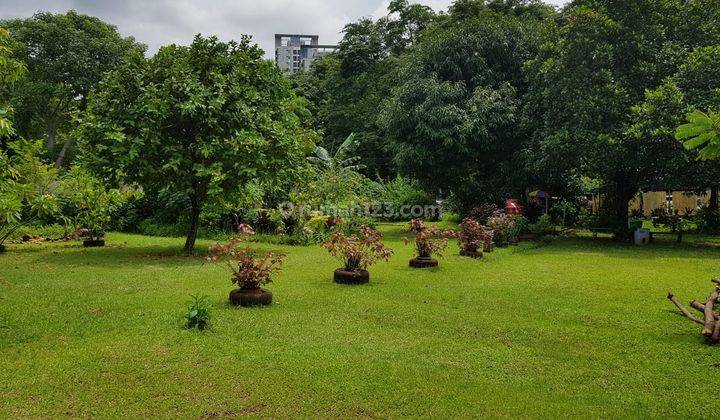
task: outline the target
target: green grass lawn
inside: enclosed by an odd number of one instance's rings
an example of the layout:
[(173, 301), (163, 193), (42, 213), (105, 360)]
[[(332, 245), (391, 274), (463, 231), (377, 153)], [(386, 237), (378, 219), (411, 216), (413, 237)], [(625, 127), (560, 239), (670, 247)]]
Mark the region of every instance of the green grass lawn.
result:
[[(713, 417), (720, 411), (720, 349), (706, 346), (697, 326), (679, 316), (665, 296), (670, 289), (685, 301), (705, 298), (711, 289), (710, 278), (718, 272), (720, 249), (698, 249), (666, 242), (638, 249), (601, 240), (565, 239), (540, 247), (529, 243), (495, 252), (478, 261), (459, 257), (453, 243), (437, 269), (417, 271), (406, 266), (413, 249), (403, 245), (398, 225), (382, 226), (395, 257), (371, 268), (371, 285), (343, 286), (332, 283), (332, 271), (340, 265), (318, 246), (298, 247), (271, 246), (290, 255), (272, 288), (276, 299), (271, 307), (251, 309), (234, 308), (225, 303), (232, 287), (224, 267), (179, 254), (183, 240), (110, 233), (106, 249), (83, 249), (78, 242), (38, 245), (12, 245), (0, 259), (0, 417), (212, 417), (250, 414), (280, 417), (475, 417)], [(189, 294), (210, 295), (214, 317), (211, 330), (204, 333), (182, 329), (182, 316)]]

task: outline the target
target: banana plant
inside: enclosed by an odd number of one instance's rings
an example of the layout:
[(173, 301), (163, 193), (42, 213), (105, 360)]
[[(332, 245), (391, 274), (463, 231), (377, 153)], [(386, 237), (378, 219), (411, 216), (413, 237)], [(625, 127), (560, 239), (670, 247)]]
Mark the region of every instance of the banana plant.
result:
[(676, 139), (683, 142), (684, 146), (688, 149), (699, 149), (699, 157), (702, 159), (712, 159), (720, 157), (720, 113), (710, 112), (707, 113), (697, 110), (687, 116), (689, 122), (677, 128), (676, 133)]
[(331, 156), (327, 149), (317, 146), (314, 152), (315, 156), (307, 157), (308, 161), (318, 169), (323, 171), (330, 170), (335, 170), (340, 171), (345, 170), (358, 171), (366, 167), (364, 165), (356, 164), (361, 158), (358, 156), (352, 156), (350, 155), (358, 143), (355, 133), (351, 133), (340, 146), (335, 153)]

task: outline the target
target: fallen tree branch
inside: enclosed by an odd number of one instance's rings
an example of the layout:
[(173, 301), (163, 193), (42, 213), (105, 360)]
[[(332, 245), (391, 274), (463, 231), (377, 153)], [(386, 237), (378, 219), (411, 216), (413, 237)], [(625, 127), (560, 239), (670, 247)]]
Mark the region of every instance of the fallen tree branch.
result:
[[(691, 308), (695, 309), (704, 314), (705, 310), (705, 305), (695, 300), (694, 300), (690, 302)], [(720, 320), (720, 312), (715, 312), (715, 317)]]
[(710, 338), (710, 342), (713, 344), (719, 343), (720, 339), (720, 322), (716, 322), (715, 327), (712, 334)]
[(695, 300), (694, 300), (690, 302), (690, 306), (695, 309), (704, 314), (705, 310), (705, 305)]
[(716, 326), (716, 319), (714, 311), (714, 306), (717, 301), (720, 294), (720, 285), (712, 292), (708, 300), (705, 304), (705, 319), (704, 326), (701, 333), (706, 337), (710, 337), (712, 336)]
[(693, 315), (680, 303), (676, 296), (671, 293), (669, 293), (667, 297), (680, 311), (684, 316), (693, 321), (704, 326), (706, 325), (706, 323)]

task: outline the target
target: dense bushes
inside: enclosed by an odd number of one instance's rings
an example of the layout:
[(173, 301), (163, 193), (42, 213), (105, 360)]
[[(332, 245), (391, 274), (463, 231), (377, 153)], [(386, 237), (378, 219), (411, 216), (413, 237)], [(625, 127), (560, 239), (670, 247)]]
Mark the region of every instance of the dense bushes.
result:
[(63, 217), (70, 223), (83, 231), (83, 236), (90, 240), (98, 241), (102, 239), (112, 220), (115, 212), (125, 201), (139, 193), (131, 189), (123, 191), (116, 189), (107, 189), (102, 183), (87, 172), (75, 166), (63, 178), (62, 186), (59, 191)]
[(377, 217), (383, 220), (396, 221), (407, 220), (410, 218), (422, 218), (426, 220), (436, 220), (439, 216), (439, 211), (433, 207), (436, 205), (435, 200), (428, 194), (424, 192), (416, 181), (399, 176), (393, 180), (386, 182), (377, 182), (373, 184), (375, 196), (377, 201), (376, 205)]
[(22, 227), (58, 212), (58, 203), (57, 192), (60, 182), (58, 170), (52, 166), (42, 161), (40, 157), (42, 153), (42, 144), (38, 142), (18, 141), (9, 144), (9, 153), (0, 149), (0, 251), (4, 250), (3, 243)]

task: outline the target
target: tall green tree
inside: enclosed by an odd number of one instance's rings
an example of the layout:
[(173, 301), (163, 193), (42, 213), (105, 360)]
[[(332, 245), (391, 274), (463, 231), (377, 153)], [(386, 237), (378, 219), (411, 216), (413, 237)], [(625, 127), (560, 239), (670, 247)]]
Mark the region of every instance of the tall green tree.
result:
[(7, 28), (18, 44), (13, 55), (27, 66), (28, 72), (27, 78), (14, 89), (13, 102), (16, 112), (17, 133), (27, 138), (45, 137), (49, 156), (56, 162), (56, 166), (62, 166), (74, 142), (73, 127), (73, 114), (84, 110), (88, 94), (97, 84), (106, 72), (119, 65), (127, 54), (143, 52), (146, 48), (131, 37), (124, 38), (118, 32), (116, 27), (103, 22), (98, 18), (71, 11), (64, 14), (40, 12), (29, 18), (0, 21), (0, 26)]
[(297, 169), (306, 164), (305, 155), (312, 151), (315, 134), (303, 127), (296, 98), (287, 81), (273, 64), (263, 59), (263, 51), (245, 35), (240, 42), (223, 43), (213, 38), (197, 37), (189, 47), (175, 46), (162, 47), (154, 57), (147, 59), (138, 54), (110, 74), (90, 98), (87, 112), (83, 117), (80, 144), (85, 162), (105, 179), (131, 181), (158, 191), (163, 187), (187, 196), (190, 202), (188, 231), (185, 246), (187, 252), (194, 248), (201, 210), (208, 200), (238, 196), (249, 184), (266, 185), (293, 177)]
[(317, 127), (324, 132), (322, 146), (331, 153), (335, 153), (348, 136), (353, 133), (358, 143), (356, 151), (362, 158), (363, 172), (371, 177), (392, 178), (395, 172), (392, 157), (386, 150), (385, 134), (378, 120), (379, 110), (396, 82), (399, 57), (414, 46), (421, 38), (423, 32), (434, 24), (436, 17), (433, 11), (425, 5), (411, 4), (405, 0), (394, 0), (389, 3), (388, 15), (376, 20), (362, 19), (345, 26), (343, 38), (336, 53), (315, 62), (311, 72), (293, 77), (299, 93), (310, 100), (315, 114)]
[[(653, 144), (653, 136), (638, 136), (638, 133), (651, 133), (651, 129), (638, 123), (638, 116), (656, 106), (656, 97), (646, 95), (646, 91), (658, 88), (669, 77), (675, 74), (695, 42), (684, 29), (690, 2), (670, 0), (637, 0), (630, 2), (607, 0), (577, 0), (566, 9), (555, 39), (544, 46), (538, 58), (527, 64), (528, 77), (532, 80), (530, 99), (535, 109), (529, 113), (543, 122), (535, 132), (535, 169), (549, 178), (570, 179), (585, 175), (602, 180), (602, 192), (605, 199), (604, 214), (620, 236), (627, 234), (628, 205), (643, 183), (659, 176), (660, 168), (647, 162), (673, 162), (679, 150), (668, 138), (668, 125), (660, 125), (662, 144)], [(670, 91), (657, 93), (673, 98)]]
[(383, 113), (383, 119), (396, 163), (401, 172), (419, 180), (430, 190), (452, 194), (462, 211), (475, 204), (505, 198), (506, 194), (522, 192), (522, 182), (517, 182), (522, 172), (518, 157), (527, 136), (520, 128), (519, 111), (526, 88), (522, 71), (523, 63), (535, 55), (542, 39), (539, 20), (520, 18), (503, 13), (487, 12), (461, 19), (453, 19), (426, 32), (421, 41), (410, 53), (402, 68), (399, 84), (393, 93)]

